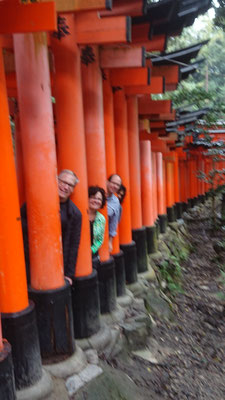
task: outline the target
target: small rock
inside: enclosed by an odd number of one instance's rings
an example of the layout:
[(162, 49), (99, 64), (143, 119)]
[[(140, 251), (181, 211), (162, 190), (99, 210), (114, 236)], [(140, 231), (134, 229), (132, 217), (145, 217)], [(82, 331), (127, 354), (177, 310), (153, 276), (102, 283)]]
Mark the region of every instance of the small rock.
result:
[(84, 382), (86, 383), (90, 381), (103, 373), (103, 369), (98, 366), (93, 364), (89, 364), (79, 375), (80, 379)]
[(69, 377), (66, 381), (66, 386), (69, 396), (71, 396), (77, 392), (84, 384), (84, 383), (78, 375), (76, 375)]
[(199, 285), (199, 288), (203, 290), (210, 290), (208, 286), (203, 285)]
[(99, 362), (98, 354), (96, 350), (92, 349), (88, 349), (85, 353), (87, 360), (88, 363), (97, 365)]
[(140, 350), (138, 351), (134, 351), (132, 352), (134, 355), (139, 357), (143, 359), (148, 361), (153, 364), (159, 364), (159, 362), (154, 356), (151, 352), (150, 350)]

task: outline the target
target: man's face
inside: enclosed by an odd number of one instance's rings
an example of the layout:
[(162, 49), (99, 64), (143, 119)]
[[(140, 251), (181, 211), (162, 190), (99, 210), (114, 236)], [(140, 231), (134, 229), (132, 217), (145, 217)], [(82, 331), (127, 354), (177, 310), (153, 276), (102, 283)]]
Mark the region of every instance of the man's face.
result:
[(121, 183), (121, 178), (117, 175), (113, 175), (110, 181), (107, 181), (107, 191), (109, 195), (112, 195), (113, 193), (117, 193), (120, 187), (122, 182)]
[(58, 190), (60, 201), (61, 202), (66, 202), (73, 192), (75, 185), (76, 181), (75, 177), (70, 174), (64, 173), (58, 177)]

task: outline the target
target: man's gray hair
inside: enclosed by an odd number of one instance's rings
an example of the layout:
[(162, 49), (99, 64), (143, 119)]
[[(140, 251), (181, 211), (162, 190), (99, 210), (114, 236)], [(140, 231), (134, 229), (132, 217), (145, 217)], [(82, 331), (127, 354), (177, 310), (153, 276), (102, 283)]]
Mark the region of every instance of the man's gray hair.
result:
[(78, 182), (79, 184), (79, 180), (76, 174), (71, 170), (67, 169), (62, 169), (64, 170), (61, 170), (58, 176), (60, 177), (61, 175), (66, 174), (72, 175), (75, 179), (75, 186)]

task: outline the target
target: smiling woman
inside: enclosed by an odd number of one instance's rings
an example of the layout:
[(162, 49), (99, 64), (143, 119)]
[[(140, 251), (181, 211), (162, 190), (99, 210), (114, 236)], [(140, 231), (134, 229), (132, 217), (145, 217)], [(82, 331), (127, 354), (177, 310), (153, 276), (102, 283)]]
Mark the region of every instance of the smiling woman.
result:
[(105, 227), (105, 219), (103, 215), (97, 210), (103, 208), (106, 202), (106, 195), (104, 189), (98, 186), (92, 186), (88, 188), (89, 204), (89, 208), (88, 212), (90, 224), (91, 242), (91, 246), (93, 261), (93, 266), (96, 267), (98, 259), (98, 251), (102, 244), (103, 243)]

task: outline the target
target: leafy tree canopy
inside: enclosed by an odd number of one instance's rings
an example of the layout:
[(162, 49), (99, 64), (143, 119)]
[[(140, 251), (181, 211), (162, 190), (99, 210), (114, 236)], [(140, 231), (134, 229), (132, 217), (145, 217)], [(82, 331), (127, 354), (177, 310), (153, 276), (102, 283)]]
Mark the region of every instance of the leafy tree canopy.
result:
[(163, 98), (172, 99), (175, 108), (184, 107), (191, 104), (193, 111), (205, 107), (210, 107), (211, 111), (207, 114), (206, 119), (210, 124), (219, 120), (225, 120), (225, 32), (219, 27), (214, 25), (213, 20), (206, 15), (198, 19), (192, 27), (185, 28), (179, 37), (170, 38), (168, 43), (167, 52), (170, 52), (193, 45), (206, 39), (209, 39), (209, 43), (203, 46), (196, 59), (205, 59), (204, 63), (199, 64), (199, 68), (197, 72), (191, 75), (180, 83), (177, 90), (173, 92), (168, 92), (164, 95), (157, 98)]

